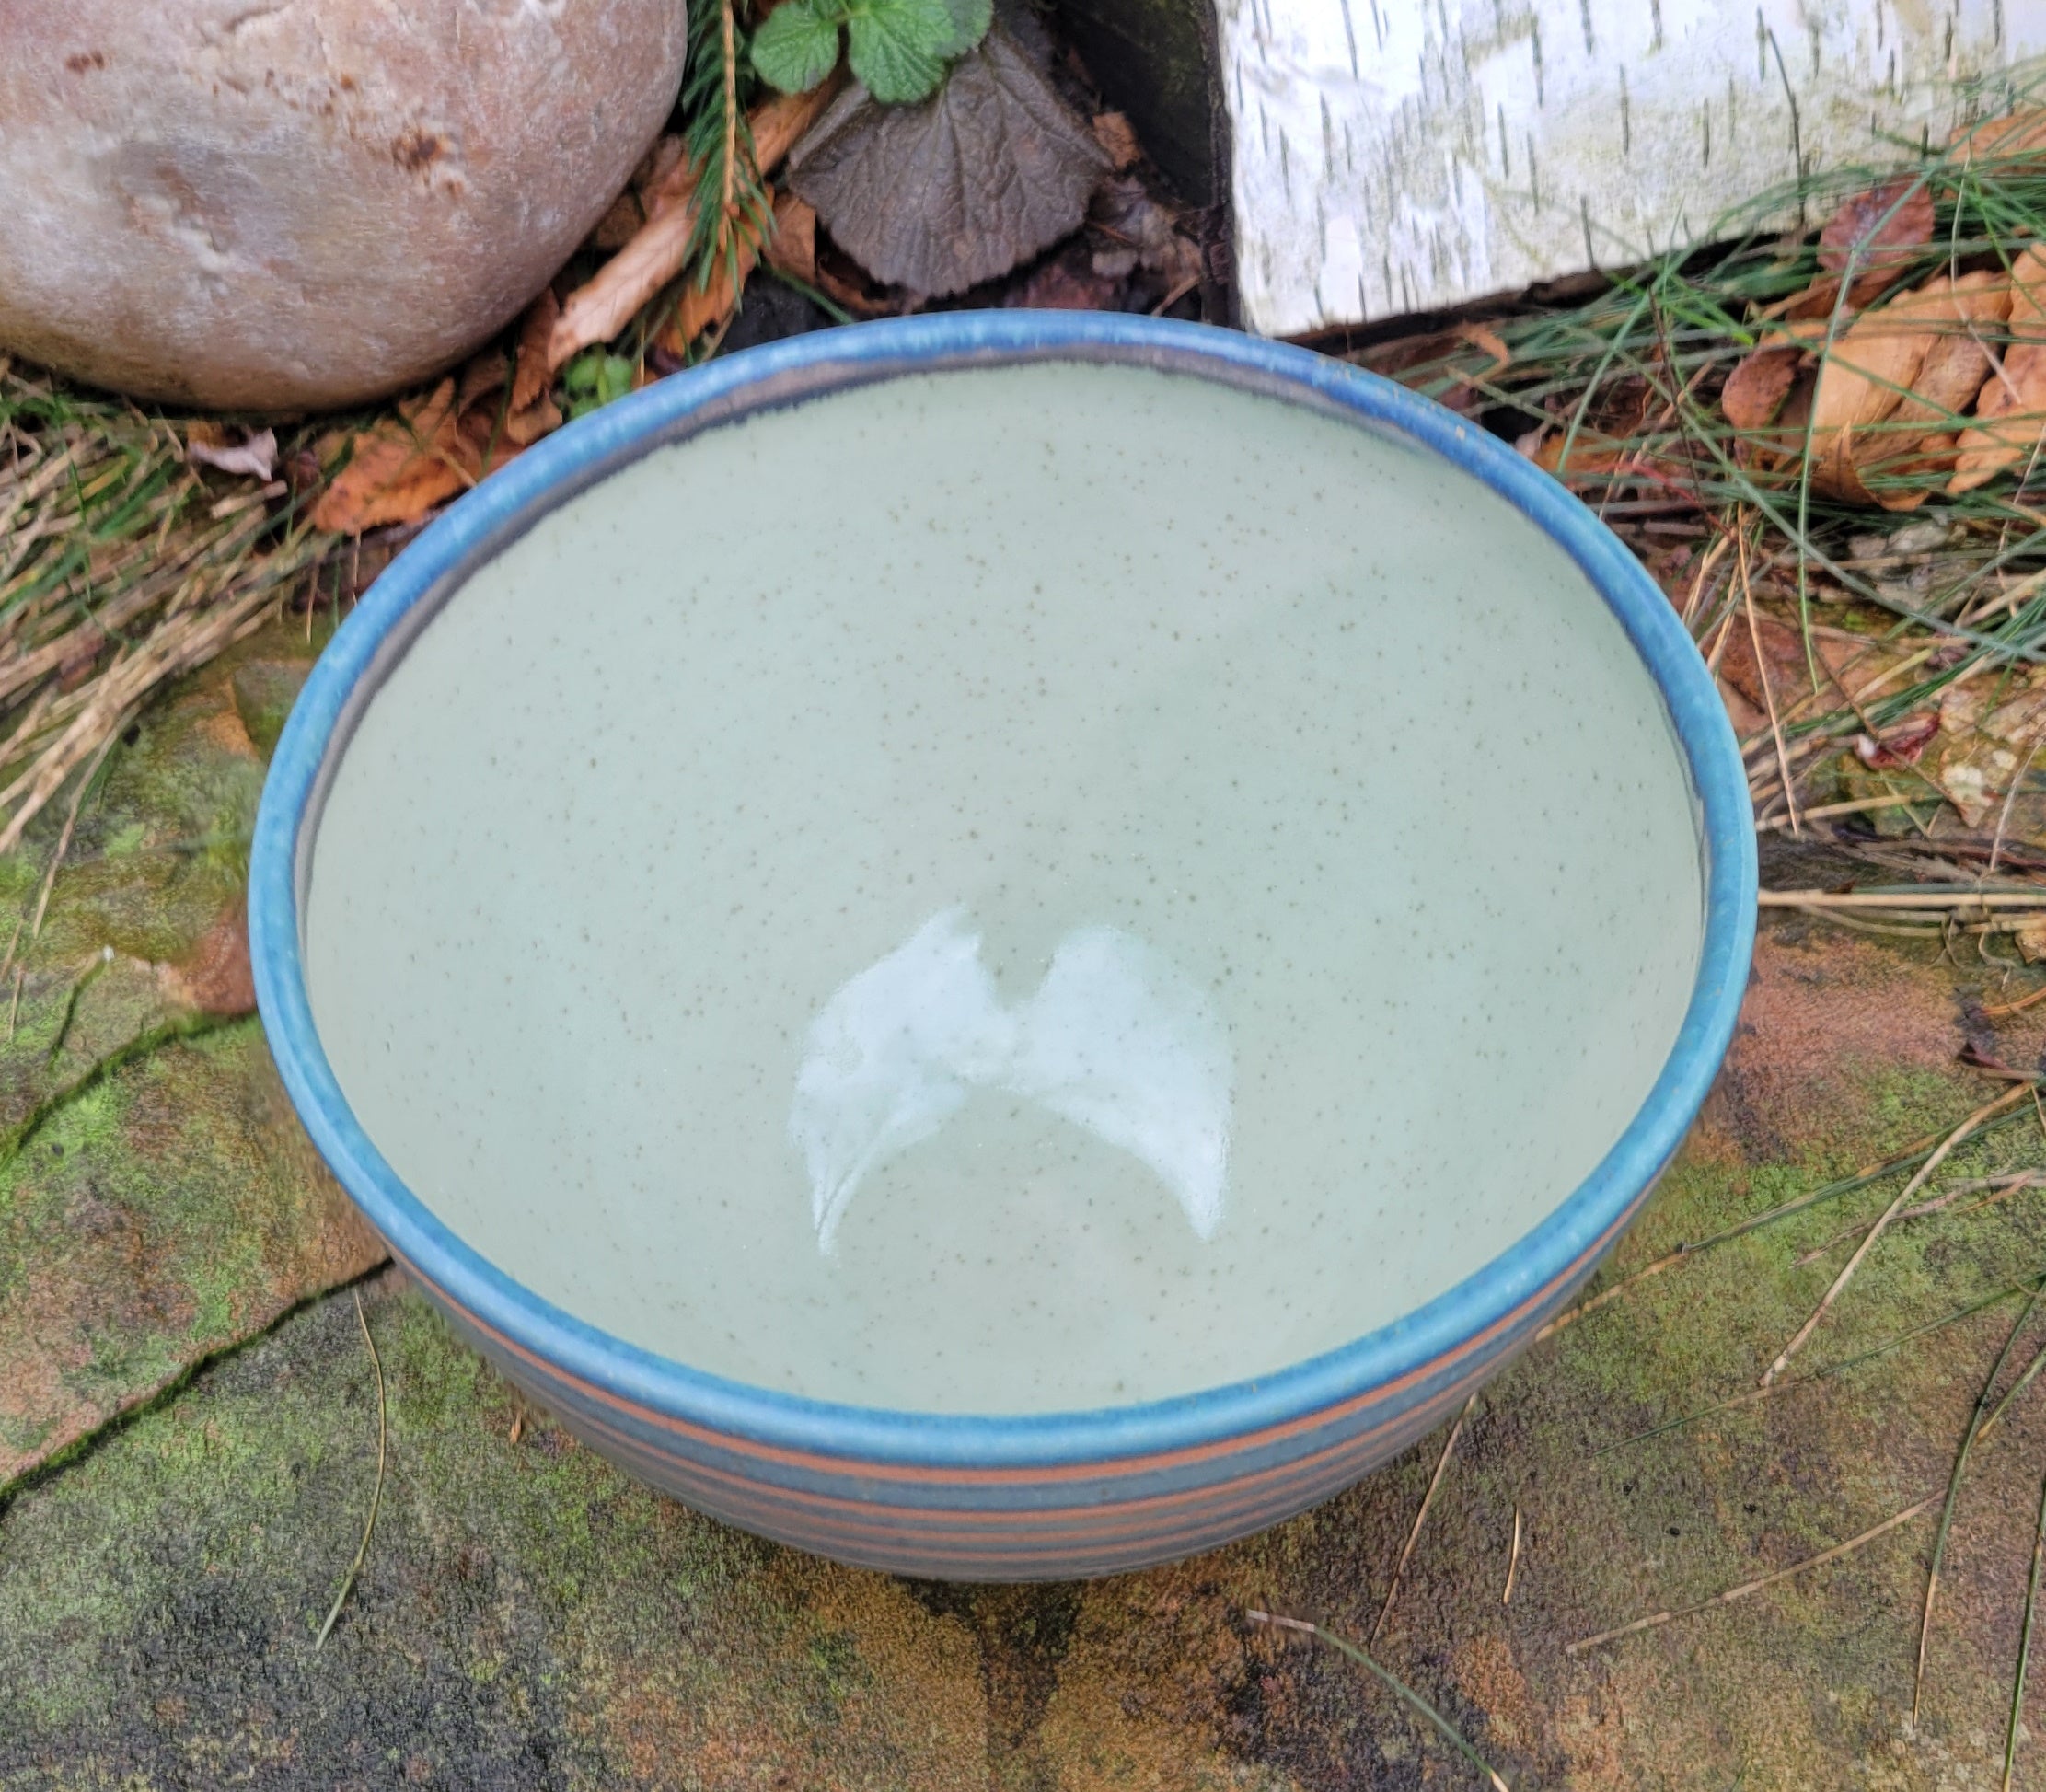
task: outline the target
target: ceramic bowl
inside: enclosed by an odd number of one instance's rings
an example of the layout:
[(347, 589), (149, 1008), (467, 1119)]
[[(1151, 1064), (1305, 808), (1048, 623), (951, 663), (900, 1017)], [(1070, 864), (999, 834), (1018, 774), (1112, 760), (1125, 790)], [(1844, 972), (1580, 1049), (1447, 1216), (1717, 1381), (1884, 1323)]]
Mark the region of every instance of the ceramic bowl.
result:
[[(257, 988), (271, 1046), (296, 1108), (324, 1158), (423, 1292), (509, 1379), (595, 1449), (694, 1508), (769, 1537), (854, 1564), (947, 1579), (1018, 1579), (1103, 1575), (1185, 1555), (1268, 1526), (1327, 1497), (1428, 1434), (1531, 1341), (1613, 1247), (1685, 1135), (1728, 1047), (1750, 964), (1757, 882), (1751, 812), (1736, 742), (1700, 657), (1667, 601), (1624, 547), (1557, 483), (1474, 423), (1347, 364), (1227, 331), (1129, 317), (1011, 312), (947, 314), (828, 330), (732, 356), (647, 388), (561, 431), (463, 499), (410, 546), (348, 619), (311, 675), (277, 749), (259, 814), (250, 873), (250, 930)], [(303, 954), (311, 850), (333, 774), (378, 687), (462, 582), (568, 499), (668, 443), (845, 387), (901, 376), (1045, 360), (1143, 366), (1208, 379), (1396, 439), (1439, 462), (1443, 480), (1485, 486), (1559, 546), (1614, 617), (1659, 694), (1690, 782), (1700, 866), (1701, 952), (1679, 1030), (1647, 1097), (1588, 1176), (1504, 1251), (1442, 1293), (1350, 1342), (1249, 1380), (1126, 1406), (999, 1416), (882, 1409), (746, 1384), (639, 1347), (522, 1285), (441, 1220), (399, 1177), (346, 1101), (317, 1028)]]

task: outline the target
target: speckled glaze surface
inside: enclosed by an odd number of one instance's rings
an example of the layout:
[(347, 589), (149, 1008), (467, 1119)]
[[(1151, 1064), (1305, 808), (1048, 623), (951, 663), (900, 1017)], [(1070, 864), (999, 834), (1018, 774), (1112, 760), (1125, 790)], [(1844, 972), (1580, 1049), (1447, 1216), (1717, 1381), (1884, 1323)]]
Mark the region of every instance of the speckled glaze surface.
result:
[[(1725, 718), (1687, 637), (1628, 553), (1555, 483), (1452, 415), (1337, 362), (1218, 331), (1139, 319), (1035, 314), (957, 314), (823, 333), (725, 361), (641, 393), (545, 443), (435, 524), (377, 585), (316, 669), (274, 759), (252, 854), (250, 909), (259, 995), (280, 1068), (316, 1142), (393, 1249), (484, 1352), (599, 1449), (699, 1509), (798, 1545), (867, 1565), (954, 1578), (1023, 1578), (1105, 1573), (1187, 1554), (1268, 1524), (1338, 1489), (1423, 1433), (1532, 1335), (1614, 1243), (1687, 1128), (1729, 1038), (1751, 946), (1755, 865), (1745, 784)], [(347, 1096), (317, 1025), (304, 955), (314, 839), (341, 761), (372, 699), (445, 599), (580, 491), (703, 430), (877, 380), (1046, 361), (1101, 364), (1191, 376), (1273, 405), (1283, 401), (1439, 460), (1445, 485), (1490, 489), (1574, 561), (1655, 682), (1689, 778), (1703, 876), (1704, 940), (1672, 1047), (1640, 1073), (1646, 1099), (1577, 1189), (1451, 1286), (1351, 1340), (1249, 1366), (1227, 1384), (1075, 1411), (1005, 1393), (992, 1416), (951, 1392), (913, 1411), (906, 1401), (820, 1399), (647, 1348), (645, 1322), (601, 1331), (510, 1273), (445, 1200), (422, 1202), (377, 1146)], [(1174, 976), (1100, 929), (1060, 946), (1090, 987), (1134, 977), (1202, 1038), (1198, 998), (1175, 995)], [(1178, 1197), (1195, 1237), (1231, 1236), (1213, 1154), (1171, 1157), (1124, 1139)], [(970, 1080), (1030, 1089), (1029, 1050), (1011, 1040)], [(959, 956), (942, 915), (897, 952)], [(816, 1237), (827, 1251), (842, 1216), (819, 1181)], [(1003, 1022), (998, 1003), (979, 995), (985, 1029)], [(848, 1240), (881, 1200), (862, 1196)]]

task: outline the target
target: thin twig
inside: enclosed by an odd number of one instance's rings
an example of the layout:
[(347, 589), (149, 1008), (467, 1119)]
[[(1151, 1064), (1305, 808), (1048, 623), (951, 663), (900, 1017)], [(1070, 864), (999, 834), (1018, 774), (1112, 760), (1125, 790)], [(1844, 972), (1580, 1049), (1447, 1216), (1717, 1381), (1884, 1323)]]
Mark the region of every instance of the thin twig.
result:
[(376, 1473), (373, 1489), (373, 1496), (359, 1547), (313, 1646), (316, 1651), (325, 1643), (364, 1563), (377, 1517), (387, 1462), (387, 1424), (385, 1384), (380, 1358), (366, 1321), (359, 1287), (353, 1290), (355, 1308), (361, 1331), (371, 1358), (377, 1393), (378, 1439)]
[(1502, 1606), (1509, 1605), (1520, 1556), (1522, 1535), (1521, 1509), (1517, 1501), (1514, 1509), (1513, 1528), (1508, 1569), (1502, 1596)]
[(1932, 1175), (1948, 1155), (1985, 1120), (2022, 1101), (2033, 1084), (2028, 1081), (1975, 1111), (1959, 1124), (1936, 1149), (1879, 1217), (1811, 1314), (1779, 1354), (1763, 1378), (1763, 1386), (1772, 1383), (1809, 1338), (1896, 1215)]
[(1503, 1777), (1484, 1760), (1456, 1728), (1434, 1708), (1365, 1650), (1316, 1624), (1253, 1609), (1244, 1613), (1249, 1621), (1309, 1635), (1360, 1664), (1428, 1720), (1446, 1740), (1485, 1775), (1495, 1792), (1511, 1792)]
[(1390, 1613), (1404, 1570), (1412, 1555), (1427, 1516), (1441, 1483), (1460, 1436), (1477, 1397), (1474, 1391), (1466, 1401), (1451, 1429), (1395, 1568), (1383, 1603), (1368, 1640), (1375, 1642)]

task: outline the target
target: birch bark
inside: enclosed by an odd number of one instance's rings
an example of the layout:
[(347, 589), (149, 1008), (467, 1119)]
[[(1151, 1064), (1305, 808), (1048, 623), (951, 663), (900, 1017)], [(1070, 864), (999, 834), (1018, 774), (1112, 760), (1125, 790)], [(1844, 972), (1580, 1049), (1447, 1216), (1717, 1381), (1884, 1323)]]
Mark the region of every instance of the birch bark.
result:
[(1217, 0), (1225, 102), (1230, 112), (1239, 285), (1247, 326), (1267, 335), (1289, 335), (1456, 304), (1590, 268), (1634, 261), (1672, 244), (1711, 235), (1728, 211), (1804, 173), (1856, 164), (1896, 165), (1970, 115), (1999, 109), (2023, 60), (2046, 54), (2045, 0)]

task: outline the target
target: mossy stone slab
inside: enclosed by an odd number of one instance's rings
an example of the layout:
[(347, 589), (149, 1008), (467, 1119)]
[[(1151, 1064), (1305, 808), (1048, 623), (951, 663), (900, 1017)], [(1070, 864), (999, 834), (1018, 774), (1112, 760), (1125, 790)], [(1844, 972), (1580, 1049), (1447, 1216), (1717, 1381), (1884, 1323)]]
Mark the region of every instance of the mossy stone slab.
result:
[(269, 748), (314, 651), (295, 629), (263, 630), (152, 708), (113, 751), (82, 803), (39, 931), (29, 929), (65, 817), (48, 811), (23, 848), (0, 862), (0, 899), (22, 917), (17, 975), (0, 979), (0, 1490), (306, 1297), (372, 1267), (385, 1253), (318, 1161), (290, 1109), (255, 1023), (243, 907), (248, 844)]
[[(1245, 1616), (1252, 1607), (1313, 1614), (1355, 1638), (1370, 1635), (1441, 1444), (1438, 1438), (1362, 1486), (1265, 1536), (1173, 1567), (1087, 1585), (958, 1590), (839, 1568), (726, 1530), (640, 1487), (521, 1405), (411, 1294), (387, 1278), (365, 1303), (390, 1390), (391, 1454), (381, 1519), (362, 1578), (324, 1649), (312, 1640), (356, 1545), (376, 1463), (375, 1384), (349, 1297), (319, 1301), (17, 1494), (0, 1514), (0, 1786), (144, 1785), (952, 1788), (1452, 1788), (1477, 1784), (1470, 1770), (1349, 1662)], [(1921, 1725), (1906, 1723), (1930, 1520), (1750, 1597), (1573, 1657), (1570, 1641), (1764, 1575), (1855, 1535), (1941, 1486), (1984, 1370), (2018, 1309), (2010, 1300), (1844, 1374), (1641, 1442), (1630, 1436), (1746, 1391), (1818, 1301), (1864, 1225), (1902, 1186), (1896, 1176), (1682, 1261), (1555, 1335), (1477, 1400), (1375, 1647), (1521, 1787), (1933, 1787), (1995, 1783), (2046, 1433), (2036, 1393), (1977, 1456), (1948, 1557)], [(1603, 1280), (1608, 1287), (1672, 1250), (1951, 1126), (1999, 1087), (1956, 1062), (1964, 1042), (2029, 1064), (2043, 1039), (2024, 1019), (1985, 1035), (1976, 1003), (1994, 972), (1799, 920), (1770, 928), (1728, 1071), (1682, 1156)], [(1831, 1365), (2029, 1273), (2046, 1258), (2046, 1196), (1906, 1222), (1875, 1249), (1802, 1359)], [(1955, 1153), (1938, 1185), (2046, 1162), (2039, 1120), (2028, 1116)], [(1517, 1509), (1523, 1535), (1511, 1603), (1502, 1603)]]

